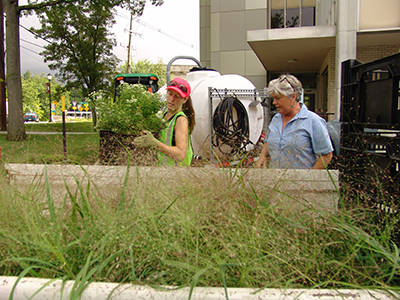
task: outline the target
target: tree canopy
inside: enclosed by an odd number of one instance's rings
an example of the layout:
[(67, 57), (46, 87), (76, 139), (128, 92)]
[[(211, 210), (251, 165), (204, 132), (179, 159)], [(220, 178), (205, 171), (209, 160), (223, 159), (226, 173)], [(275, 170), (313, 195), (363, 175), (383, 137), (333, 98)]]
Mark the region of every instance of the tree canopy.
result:
[[(36, 112), (39, 116), (40, 120), (48, 120), (50, 115), (50, 100), (49, 96), (46, 91), (46, 83), (48, 83), (48, 79), (44, 74), (38, 75), (39, 74), (32, 75), (30, 71), (26, 71), (22, 77), (22, 84), (23, 106), (23, 113), (31, 111)], [(66, 108), (70, 107), (70, 101), (69, 92), (53, 77), (51, 84), (52, 101), (59, 99), (63, 96), (65, 96)], [(61, 105), (57, 105), (56, 108), (57, 114), (61, 114)]]
[[(142, 15), (147, 0), (46, 0), (42, 1), (36, 0), (28, 0), (28, 4), (19, 6), (16, 0), (5, 0), (6, 25), (7, 71), (7, 88), (9, 104), (8, 140), (18, 140), (26, 137), (23, 119), (22, 87), (21, 82), (19, 31), (19, 18), (21, 13), (28, 14), (35, 12), (39, 15), (43, 27), (37, 31), (51, 40), (44, 53), (46, 61), (54, 61), (50, 65), (50, 69), (57, 70), (62, 82), (72, 86), (78, 86), (80, 81), (81, 86), (88, 93), (104, 85), (105, 79), (118, 62), (111, 52), (113, 42), (106, 41), (109, 37), (107, 28), (113, 23), (112, 9), (117, 6), (129, 9), (133, 14)], [(163, 0), (151, 0), (150, 4), (158, 6), (163, 4)], [(86, 76), (81, 77), (79, 69), (86, 68)], [(83, 57), (92, 57), (91, 61), (84, 61)], [(65, 40), (60, 37), (63, 32), (65, 36)], [(102, 19), (105, 23), (99, 24)]]
[(108, 83), (107, 79), (114, 68), (116, 67), (118, 60), (112, 52), (115, 41), (111, 35), (110, 30), (114, 22), (113, 10), (101, 4), (86, 2), (81, 6), (77, 6), (73, 4), (62, 4), (48, 8), (44, 14), (39, 15), (39, 19), (41, 23), (41, 29), (34, 30), (37, 34), (49, 42), (42, 53), (45, 62), (49, 62), (49, 68), (55, 71), (59, 80), (65, 84), (67, 88), (77, 88), (82, 89), (84, 97), (97, 89), (104, 89)]

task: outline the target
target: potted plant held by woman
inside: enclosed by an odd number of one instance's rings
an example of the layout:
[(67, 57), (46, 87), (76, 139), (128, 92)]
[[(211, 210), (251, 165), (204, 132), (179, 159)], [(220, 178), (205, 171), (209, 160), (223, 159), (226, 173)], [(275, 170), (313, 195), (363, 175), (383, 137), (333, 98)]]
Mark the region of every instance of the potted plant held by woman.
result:
[(114, 103), (112, 99), (96, 99), (97, 104), (98, 118), (97, 128), (100, 130), (100, 150), (99, 156), (101, 164), (124, 165), (130, 161), (131, 164), (140, 166), (147, 165), (155, 165), (156, 161), (156, 150), (136, 148), (132, 142), (135, 137), (139, 136), (142, 131), (147, 130), (151, 132), (157, 137), (160, 132), (166, 127), (166, 123), (163, 119), (162, 115), (162, 111), (165, 106), (165, 102), (160, 94), (148, 92), (141, 84), (130, 85), (124, 82), (119, 89), (119, 96)]

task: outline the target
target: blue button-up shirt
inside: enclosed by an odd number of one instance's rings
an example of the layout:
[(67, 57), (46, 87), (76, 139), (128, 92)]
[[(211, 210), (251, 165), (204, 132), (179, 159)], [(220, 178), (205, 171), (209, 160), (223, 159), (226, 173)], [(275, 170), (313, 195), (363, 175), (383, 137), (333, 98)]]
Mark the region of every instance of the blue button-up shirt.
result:
[(319, 156), (327, 154), (333, 151), (333, 149), (325, 120), (313, 112), (309, 111), (306, 105), (302, 104), (300, 112), (291, 120), (287, 123), (282, 132), (283, 121), (280, 113), (276, 114), (272, 120), (269, 129), (265, 142), (267, 143), (269, 154), (271, 159), (269, 168), (282, 169), (311, 169)]

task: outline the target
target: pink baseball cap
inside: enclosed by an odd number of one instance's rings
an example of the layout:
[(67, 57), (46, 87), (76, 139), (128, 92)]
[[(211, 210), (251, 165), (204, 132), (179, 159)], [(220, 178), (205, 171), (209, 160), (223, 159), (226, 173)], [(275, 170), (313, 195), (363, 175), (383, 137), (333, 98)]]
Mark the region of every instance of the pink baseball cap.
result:
[(176, 77), (172, 80), (171, 80), (167, 88), (167, 90), (173, 90), (177, 92), (180, 96), (184, 98), (189, 97), (191, 93), (191, 89), (190, 85), (185, 79), (177, 77)]

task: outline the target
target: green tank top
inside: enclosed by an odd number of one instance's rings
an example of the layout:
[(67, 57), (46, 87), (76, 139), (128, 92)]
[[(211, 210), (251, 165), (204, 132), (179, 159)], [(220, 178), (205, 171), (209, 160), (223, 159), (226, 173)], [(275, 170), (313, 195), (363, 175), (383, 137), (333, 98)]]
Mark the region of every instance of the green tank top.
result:
[[(186, 154), (185, 159), (181, 162), (176, 161), (166, 155), (160, 151), (157, 151), (158, 161), (157, 166), (190, 166), (192, 159), (193, 155), (193, 151), (191, 146), (190, 137), (190, 131), (188, 137), (188, 142)], [(159, 140), (169, 146), (173, 146), (174, 130), (176, 119), (180, 116), (184, 116), (186, 119), (187, 117), (183, 111), (180, 111), (172, 117), (166, 129), (162, 132)]]

